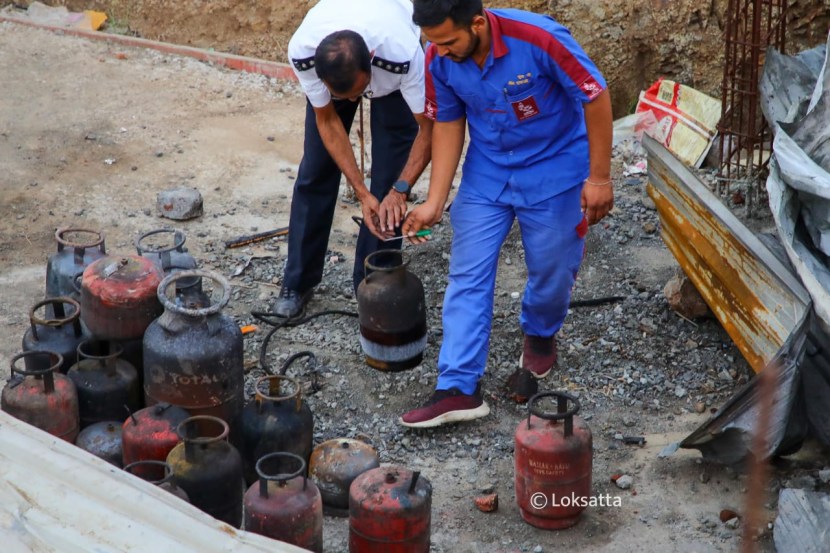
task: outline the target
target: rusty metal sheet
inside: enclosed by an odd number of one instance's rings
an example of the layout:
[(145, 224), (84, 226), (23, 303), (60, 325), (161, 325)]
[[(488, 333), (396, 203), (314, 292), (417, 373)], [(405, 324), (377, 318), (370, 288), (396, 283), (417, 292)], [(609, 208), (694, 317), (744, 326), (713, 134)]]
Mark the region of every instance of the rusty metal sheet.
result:
[(643, 144), (648, 153), (648, 194), (656, 204), (661, 223), (661, 235), (670, 250), (755, 372), (761, 371), (775, 356), (788, 337), (804, 320), (810, 308), (810, 297), (802, 285), (792, 274), (720, 201), (691, 171), (662, 146), (651, 138), (643, 136)]

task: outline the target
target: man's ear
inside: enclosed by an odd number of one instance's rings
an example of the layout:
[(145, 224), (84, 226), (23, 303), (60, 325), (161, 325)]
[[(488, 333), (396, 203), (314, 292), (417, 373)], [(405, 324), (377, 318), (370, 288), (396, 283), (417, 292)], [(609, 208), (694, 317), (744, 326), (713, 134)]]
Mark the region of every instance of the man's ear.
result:
[(474, 33), (478, 34), (482, 32), (486, 27), (486, 19), (484, 15), (479, 14), (474, 16), (471, 22), (471, 29)]

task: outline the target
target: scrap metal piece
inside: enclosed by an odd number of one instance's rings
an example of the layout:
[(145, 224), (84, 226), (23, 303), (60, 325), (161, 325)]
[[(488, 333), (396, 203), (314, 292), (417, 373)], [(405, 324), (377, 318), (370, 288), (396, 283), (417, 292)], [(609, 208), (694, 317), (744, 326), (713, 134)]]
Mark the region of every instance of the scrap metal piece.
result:
[(246, 235), (231, 239), (225, 242), (225, 247), (229, 249), (240, 247), (272, 238), (286, 235), (290, 232), (288, 226), (266, 231), (250, 235)]
[(755, 372), (762, 370), (777, 354), (789, 335), (805, 319), (811, 301), (808, 293), (798, 280), (752, 232), (742, 224), (694, 174), (661, 145), (645, 135), (642, 142), (648, 153), (649, 178), (647, 187), (649, 196), (655, 202), (661, 223), (661, 235), (665, 243)]
[[(785, 451), (800, 444), (806, 432), (799, 399), (800, 383), (799, 363), (803, 355), (808, 330), (811, 299), (806, 290), (788, 268), (715, 197), (694, 174), (654, 140), (644, 136), (643, 143), (649, 155), (648, 193), (655, 203), (661, 220), (662, 236), (665, 242), (754, 371), (759, 372), (772, 362), (779, 363), (772, 421), (768, 432), (766, 456)], [(738, 463), (748, 456), (757, 414), (757, 380), (753, 380), (732, 397), (714, 416), (681, 442), (680, 447), (699, 449), (707, 459), (726, 464)]]

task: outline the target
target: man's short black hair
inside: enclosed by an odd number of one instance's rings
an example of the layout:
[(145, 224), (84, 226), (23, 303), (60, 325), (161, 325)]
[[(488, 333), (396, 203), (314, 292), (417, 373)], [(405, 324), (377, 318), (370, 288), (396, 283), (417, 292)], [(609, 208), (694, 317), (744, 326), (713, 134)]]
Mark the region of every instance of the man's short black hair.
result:
[(356, 32), (349, 30), (335, 32), (325, 37), (317, 47), (314, 58), (316, 74), (336, 93), (343, 94), (349, 92), (355, 86), (359, 73), (371, 73), (371, 56), (368, 48), (363, 38)]
[(475, 16), (483, 14), (483, 5), (481, 0), (414, 0), (413, 22), (420, 27), (433, 27), (441, 24), (448, 18), (452, 20), (456, 27), (470, 27)]

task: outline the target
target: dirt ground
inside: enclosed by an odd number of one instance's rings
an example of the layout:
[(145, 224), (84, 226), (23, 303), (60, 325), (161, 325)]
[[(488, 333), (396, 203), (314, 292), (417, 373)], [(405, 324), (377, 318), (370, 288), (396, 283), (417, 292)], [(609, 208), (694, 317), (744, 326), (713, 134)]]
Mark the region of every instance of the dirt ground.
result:
[[(684, 436), (707, 418), (693, 409), (694, 400), (678, 391), (680, 371), (692, 381), (719, 366), (735, 370), (735, 379), (707, 396), (705, 408), (717, 407), (747, 377), (747, 367), (717, 322), (686, 323), (668, 311), (660, 291), (677, 266), (657, 235), (642, 229), (657, 216), (643, 206), (642, 185), (619, 184), (619, 206), (607, 225), (592, 228), (577, 295), (606, 295), (623, 289), (630, 298), (615, 307), (575, 312), (564, 330), (563, 366), (572, 368), (550, 383), (579, 393), (594, 436), (594, 491), (620, 498), (621, 506), (588, 509), (578, 527), (562, 532), (544, 532), (521, 522), (512, 491), (512, 435), (525, 410), (502, 399), (500, 383), (518, 356), (519, 338), (510, 292), (522, 290), (524, 276), (519, 245), (512, 238), (500, 274), (492, 369), (484, 388), (494, 414), (480, 422), (432, 431), (408, 432), (397, 426), (397, 415), (421, 401), (432, 387), (440, 335), (440, 299), (445, 276), (449, 228), (413, 255), (429, 277), (424, 279), (430, 301), (430, 343), (421, 368), (397, 375), (377, 374), (362, 362), (353, 321), (309, 328), (275, 343), (281, 359), (297, 349), (315, 348), (331, 385), (311, 401), (317, 422), (316, 441), (337, 435), (364, 435), (378, 444), (381, 460), (416, 467), (433, 483), (432, 551), (485, 553), (559, 550), (609, 552), (649, 551), (716, 552), (736, 550), (740, 530), (727, 529), (716, 517), (722, 508), (742, 511), (745, 477), (729, 469), (701, 464), (696, 452), (680, 452), (667, 460), (656, 457), (663, 446)], [(293, 179), (301, 154), (304, 100), (294, 85), (213, 68), (196, 61), (0, 23), (0, 326), (0, 376), (7, 377), (10, 358), (19, 351), (29, 308), (43, 297), (46, 260), (55, 251), (54, 230), (61, 226), (103, 228), (110, 252), (133, 253), (133, 240), (140, 234), (172, 223), (155, 215), (156, 193), (181, 184), (197, 187), (204, 197), (205, 215), (174, 226), (186, 230), (190, 250), (203, 266), (227, 274), (257, 257), (257, 271), (232, 278), (236, 290), (228, 310), (240, 323), (251, 322), (250, 310), (263, 309), (278, 291), (286, 244), (279, 240), (240, 251), (224, 251), (223, 241), (236, 236), (287, 225)], [(334, 257), (312, 308), (355, 307), (348, 291), (357, 206), (344, 200), (338, 210), (330, 246)], [(620, 392), (627, 376), (618, 365), (626, 354), (646, 371), (665, 375), (665, 385), (636, 400)], [(326, 552), (347, 551), (347, 523), (344, 519), (325, 519)], [(500, 494), (501, 508), (491, 515), (476, 511), (472, 499), (490, 487)], [(619, 445), (616, 433), (645, 435), (646, 447)], [(624, 473), (634, 476), (633, 488), (616, 489), (609, 476)], [(253, 359), (263, 328), (246, 351)], [(762, 550), (772, 550), (768, 532), (760, 541)], [(605, 375), (609, 381), (605, 388), (589, 385)], [(660, 317), (646, 325), (642, 317), (652, 311)], [(614, 337), (618, 324), (627, 334)], [(416, 191), (426, 191), (423, 178)]]

